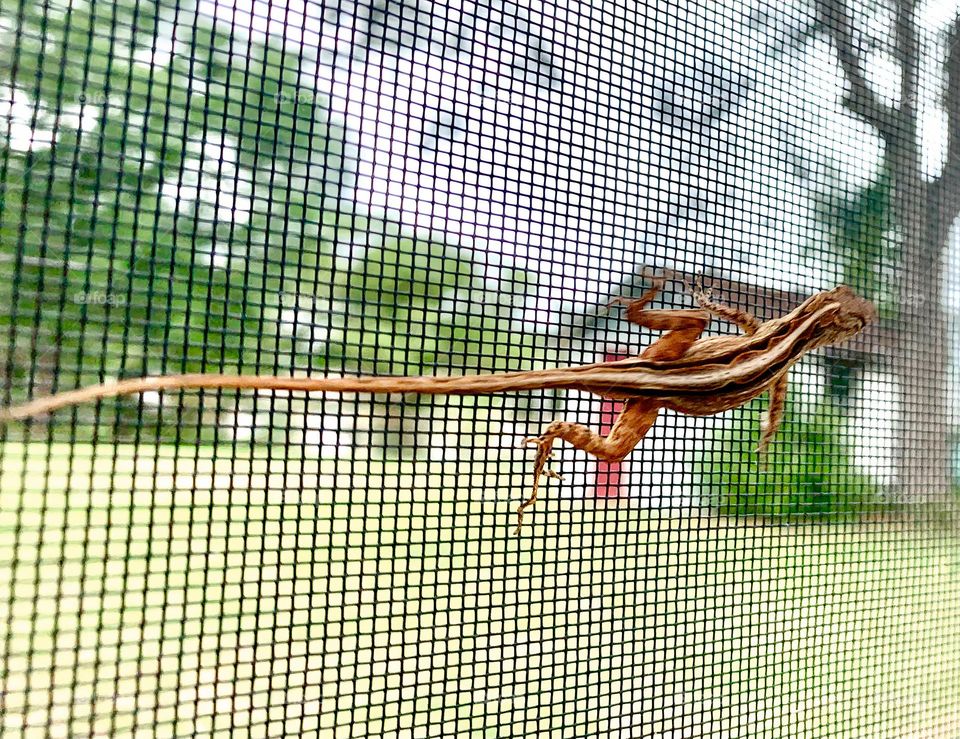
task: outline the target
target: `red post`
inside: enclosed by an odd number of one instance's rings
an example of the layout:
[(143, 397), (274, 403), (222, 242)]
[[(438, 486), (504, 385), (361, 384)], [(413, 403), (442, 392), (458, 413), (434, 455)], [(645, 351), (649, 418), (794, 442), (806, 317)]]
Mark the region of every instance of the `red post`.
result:
[[(623, 462), (605, 462), (598, 459), (596, 469), (595, 498), (617, 498), (622, 495), (620, 481), (623, 466)], [(622, 401), (603, 399), (601, 406), (599, 433), (604, 437), (610, 432), (622, 407)], [(615, 353), (606, 353), (604, 361), (608, 362), (622, 359), (627, 355)]]

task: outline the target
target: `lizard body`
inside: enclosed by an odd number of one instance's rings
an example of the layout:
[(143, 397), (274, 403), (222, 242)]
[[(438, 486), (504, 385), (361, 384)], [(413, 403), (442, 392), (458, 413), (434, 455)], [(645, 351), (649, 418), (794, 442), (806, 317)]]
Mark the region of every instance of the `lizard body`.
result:
[[(626, 305), (626, 318), (636, 324), (667, 332), (635, 358), (564, 368), (451, 377), (424, 376), (294, 377), (228, 375), (206, 373), (140, 377), (68, 391), (0, 410), (0, 422), (32, 417), (66, 407), (103, 398), (154, 391), (196, 389), (239, 389), (353, 393), (406, 393), (456, 395), (476, 395), (545, 389), (575, 389), (626, 402), (609, 435), (605, 439), (579, 423), (554, 422), (538, 437), (523, 440), (537, 446), (533, 492), (518, 510), (518, 533), (525, 508), (535, 503), (541, 475), (560, 477), (546, 467), (555, 439), (562, 439), (604, 461), (620, 461), (635, 447), (654, 423), (662, 407), (691, 415), (709, 415), (735, 408), (768, 390), (772, 399), (764, 422), (759, 451), (763, 450), (774, 435), (783, 413), (787, 372), (807, 351), (852, 337), (877, 317), (874, 306), (844, 285), (814, 295), (785, 316), (762, 322), (745, 312), (712, 301), (700, 289), (694, 294), (700, 308), (687, 310), (650, 310), (646, 308), (667, 279), (660, 276), (646, 293), (636, 300), (617, 299)], [(735, 323), (745, 331), (743, 335), (699, 338), (714, 314)]]

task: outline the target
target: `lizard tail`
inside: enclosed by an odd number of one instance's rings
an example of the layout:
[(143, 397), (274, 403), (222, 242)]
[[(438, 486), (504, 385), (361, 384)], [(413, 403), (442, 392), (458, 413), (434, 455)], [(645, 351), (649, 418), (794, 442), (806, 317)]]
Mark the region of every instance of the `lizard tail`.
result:
[(458, 395), (483, 395), (504, 392), (577, 386), (576, 375), (569, 375), (562, 370), (534, 371), (448, 377), (426, 376), (361, 376), (299, 377), (225, 375), (204, 373), (140, 377), (121, 380), (59, 393), (0, 410), (0, 423), (24, 419), (50, 413), (62, 408), (112, 397), (154, 392), (200, 389), (236, 389), (350, 393), (404, 393)]

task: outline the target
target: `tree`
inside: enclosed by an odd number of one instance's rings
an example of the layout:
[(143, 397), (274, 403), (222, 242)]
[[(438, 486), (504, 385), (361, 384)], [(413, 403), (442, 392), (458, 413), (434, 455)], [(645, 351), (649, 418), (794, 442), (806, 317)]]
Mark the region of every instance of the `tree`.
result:
[[(39, 393), (117, 376), (172, 372), (273, 368), (281, 337), (275, 294), (294, 283), (323, 282), (320, 229), (346, 177), (344, 131), (329, 122), (324, 98), (301, 84), (295, 55), (241, 38), (183, 10), (173, 18), (148, 3), (120, 2), (111, 5), (49, 4), (0, 9), (0, 20), (17, 29), (16, 40), (0, 67), (0, 84), (14, 102), (12, 120), (0, 150), (0, 256), (13, 275), (0, 283), (1, 324), (9, 351), (3, 362), (7, 392), (22, 396), (30, 388)], [(104, 430), (133, 436), (162, 415), (162, 408), (134, 399), (118, 402), (119, 415), (103, 414)], [(189, 399), (179, 427), (163, 422), (156, 433), (188, 440), (201, 405)], [(155, 52), (164, 37), (176, 39), (168, 58)], [(93, 421), (91, 409), (83, 409), (80, 417)]]
[[(330, 281), (314, 297), (304, 297), (299, 309), (309, 313), (335, 315), (322, 335), (323, 352), (302, 351), (316, 360), (311, 369), (326, 367), (350, 373), (383, 374), (456, 374), (531, 369), (540, 365), (546, 352), (541, 335), (518, 328), (515, 308), (532, 285), (526, 272), (507, 268), (492, 275), (482, 261), (483, 252), (476, 254), (447, 234), (418, 232), (380, 218), (353, 216), (331, 237), (348, 256), (336, 257)], [(487, 425), (476, 411), (503, 403), (502, 399), (480, 397), (467, 400), (428, 396), (384, 399), (360, 396), (331, 399), (332, 413), (323, 421), (326, 428), (350, 432), (357, 447), (374, 449), (381, 447), (386, 454), (431, 454), (431, 446), (457, 443), (489, 433), (499, 434), (497, 423)], [(317, 325), (323, 325), (323, 319), (304, 321), (295, 339), (307, 348)], [(294, 443), (298, 438), (297, 424), (292, 424)]]
[[(0, 325), (8, 353), (0, 359), (6, 402), (112, 377), (173, 372), (403, 371), (467, 370), (469, 355), (495, 356), (497, 367), (528, 352), (513, 336), (507, 285), (526, 287), (523, 277), (507, 275), (495, 286), (471, 254), (442, 233), (423, 235), (363, 210), (349, 200), (356, 157), (345, 130), (331, 120), (327, 96), (319, 92), (298, 50), (268, 38), (263, 42), (204, 17), (186, 2), (173, 14), (152, 4), (124, 0), (111, 4), (0, 4), (0, 26), (16, 28), (15, 43), (0, 52), (0, 94), (15, 102), (0, 149), (0, 259), (14, 277), (0, 282)], [(186, 395), (176, 403), (179, 424), (158, 403), (122, 398), (99, 415), (89, 406), (75, 411), (83, 422), (72, 426), (69, 413), (54, 417), (52, 433), (107, 438), (218, 439), (254, 401)], [(262, 419), (265, 438), (285, 423), (285, 403), (272, 403)]]
[(921, 143), (919, 139), (921, 36), (917, 18), (918, 0), (888, 0), (880, 5), (892, 14), (891, 52), (899, 68), (899, 100), (887, 102), (869, 81), (866, 60), (869, 44), (847, 0), (818, 0), (817, 7), (819, 25), (832, 42), (847, 85), (842, 105), (854, 115), (876, 129), (884, 148), (883, 157), (889, 169), (892, 189), (892, 221), (897, 231), (899, 250), (897, 320), (900, 350), (891, 358), (898, 381), (900, 405), (896, 454), (897, 488), (906, 500), (947, 505), (951, 499), (950, 426), (948, 408), (948, 333), (942, 298), (944, 253), (952, 224), (960, 213), (960, 15), (955, 19), (946, 35), (947, 51), (944, 66), (943, 108), (946, 114), (948, 142), (945, 162), (938, 176), (926, 179), (921, 168)]
[(836, 261), (837, 280), (855, 289), (860, 294), (882, 302), (877, 306), (883, 318), (895, 318), (897, 314), (895, 302), (888, 299), (892, 289), (893, 277), (886, 268), (893, 250), (892, 225), (893, 195), (889, 167), (883, 164), (875, 177), (852, 192), (838, 181), (830, 183), (826, 191), (815, 194), (817, 218), (829, 232), (826, 250), (818, 239), (807, 248), (808, 256), (819, 260), (823, 253), (828, 253)]

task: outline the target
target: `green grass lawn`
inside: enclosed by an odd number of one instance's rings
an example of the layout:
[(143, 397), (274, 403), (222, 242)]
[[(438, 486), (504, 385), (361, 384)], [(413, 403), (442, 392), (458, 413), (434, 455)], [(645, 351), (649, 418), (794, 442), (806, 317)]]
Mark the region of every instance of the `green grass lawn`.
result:
[(433, 736), (746, 737), (960, 737), (960, 542), (944, 532), (880, 524), (754, 525), (695, 512), (651, 513), (633, 503), (564, 499), (553, 486), (519, 537), (512, 536), (513, 512), (524, 490), (524, 466), (285, 460), (260, 450), (7, 443), (0, 450), (0, 604), (3, 736), (204, 736), (425, 737)]

